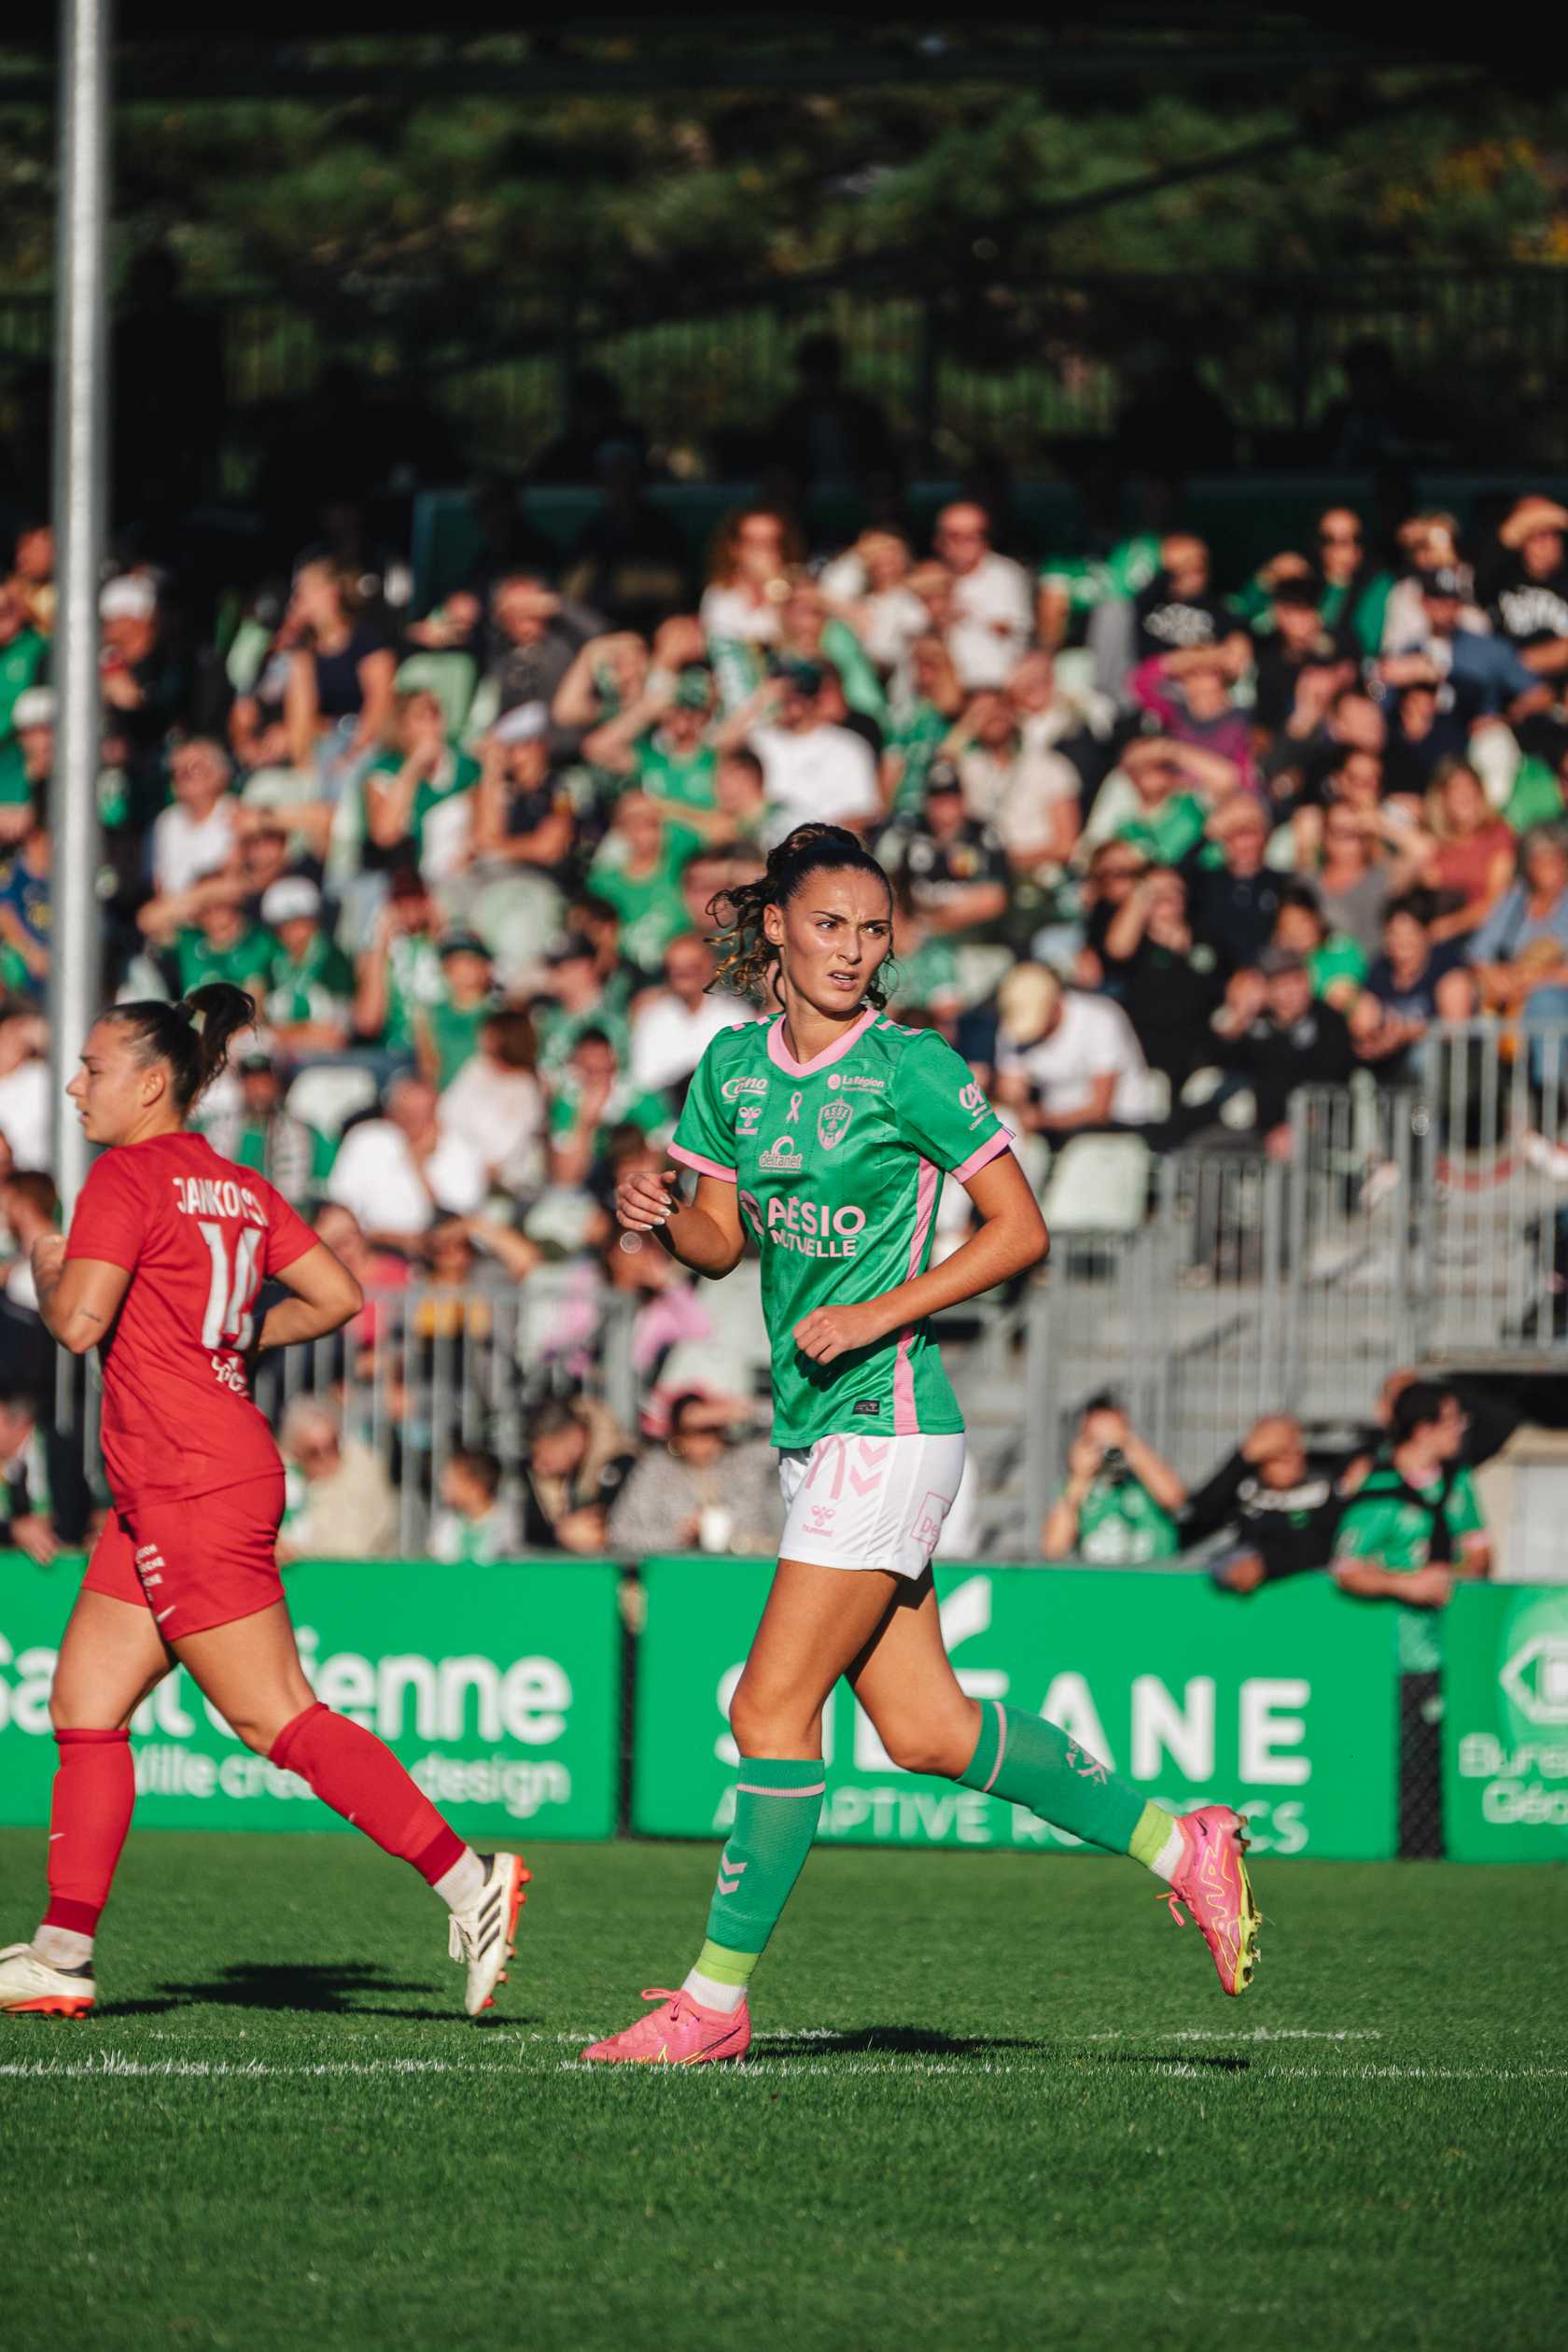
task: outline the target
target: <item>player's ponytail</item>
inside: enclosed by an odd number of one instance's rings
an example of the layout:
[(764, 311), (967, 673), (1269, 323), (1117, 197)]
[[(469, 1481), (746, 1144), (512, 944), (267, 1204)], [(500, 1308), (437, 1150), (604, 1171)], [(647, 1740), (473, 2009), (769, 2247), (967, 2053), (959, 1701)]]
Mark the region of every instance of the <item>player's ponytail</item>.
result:
[(145, 1064), (165, 1060), (171, 1069), (173, 1099), (182, 1114), (189, 1111), (225, 1067), (233, 1036), (255, 1024), (257, 1007), (251, 996), (232, 984), (216, 981), (200, 987), (176, 1003), (145, 1000), (114, 1006), (102, 1017), (131, 1031)]
[[(767, 907), (787, 905), (811, 874), (852, 870), (874, 874), (892, 894), (886, 872), (855, 835), (841, 826), (815, 822), (798, 826), (770, 852), (763, 874), (753, 881), (719, 891), (706, 910), (719, 931), (713, 988), (761, 999), (769, 1003), (776, 1000), (778, 950), (766, 937), (763, 917)], [(868, 980), (865, 1000), (879, 1011), (887, 1001), (887, 961)]]

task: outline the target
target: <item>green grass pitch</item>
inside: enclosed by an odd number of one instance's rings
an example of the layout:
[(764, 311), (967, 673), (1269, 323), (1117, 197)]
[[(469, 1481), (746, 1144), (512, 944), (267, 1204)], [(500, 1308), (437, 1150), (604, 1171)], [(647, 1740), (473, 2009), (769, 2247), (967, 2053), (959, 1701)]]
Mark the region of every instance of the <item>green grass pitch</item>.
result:
[[(12, 2352), (229, 2345), (249, 2352), (512, 2345), (542, 2352), (776, 2345), (781, 2352), (1024, 2352), (1024, 2348), (1486, 2346), (1493, 2352), (1561, 2345), (1565, 2301), (1561, 2159), (1568, 2065), (1568, 1876), (1559, 1870), (1290, 1864), (1257, 1873), (1266, 1923), (1259, 1981), (1240, 2002), (1225, 2000), (1195, 1929), (1178, 1933), (1137, 1869), (1087, 1859), (819, 1851), (762, 1971), (753, 2060), (742, 2069), (599, 2072), (574, 2064), (581, 2040), (630, 2020), (641, 1985), (674, 1981), (696, 1949), (714, 1853), (690, 1846), (542, 1847), (504, 2005), (483, 2028), (461, 2017), (440, 1910), (404, 1870), (348, 1838), (143, 1834), (130, 1843), (103, 1946), (104, 2007), (77, 2026), (0, 2019), (0, 2337)], [(27, 1932), (42, 1871), (40, 1834), (0, 1831), (6, 1935)]]

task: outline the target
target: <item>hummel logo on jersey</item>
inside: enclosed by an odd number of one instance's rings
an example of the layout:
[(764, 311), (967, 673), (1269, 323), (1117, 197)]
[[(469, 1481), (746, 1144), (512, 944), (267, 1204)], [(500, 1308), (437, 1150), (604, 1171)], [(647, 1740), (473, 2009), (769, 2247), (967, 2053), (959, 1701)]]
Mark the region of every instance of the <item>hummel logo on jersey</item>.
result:
[(853, 1115), (853, 1106), (840, 1099), (828, 1101), (819, 1107), (817, 1119), (817, 1130), (819, 1141), (824, 1150), (833, 1150), (843, 1140)]
[(797, 1144), (789, 1136), (780, 1136), (760, 1157), (758, 1165), (763, 1171), (798, 1173), (804, 1166), (803, 1156)]
[(740, 1105), (736, 1114), (736, 1130), (738, 1134), (749, 1136), (754, 1134), (763, 1113), (763, 1104), (756, 1102), (745, 1102)]

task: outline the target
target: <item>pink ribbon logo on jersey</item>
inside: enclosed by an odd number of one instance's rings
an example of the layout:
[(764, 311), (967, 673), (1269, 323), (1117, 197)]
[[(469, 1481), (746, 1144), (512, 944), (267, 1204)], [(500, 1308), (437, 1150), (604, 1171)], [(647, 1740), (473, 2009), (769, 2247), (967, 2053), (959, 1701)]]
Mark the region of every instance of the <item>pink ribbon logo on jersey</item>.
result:
[(853, 1106), (841, 1099), (828, 1100), (819, 1109), (817, 1120), (818, 1139), (824, 1151), (835, 1148), (847, 1132), (853, 1114)]

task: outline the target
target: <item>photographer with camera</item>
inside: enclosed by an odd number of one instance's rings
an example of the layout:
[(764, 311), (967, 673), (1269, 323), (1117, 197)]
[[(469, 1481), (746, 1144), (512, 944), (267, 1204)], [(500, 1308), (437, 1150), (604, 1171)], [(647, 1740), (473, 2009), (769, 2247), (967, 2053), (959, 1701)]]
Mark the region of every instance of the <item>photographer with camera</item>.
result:
[(1050, 1560), (1075, 1559), (1101, 1565), (1139, 1565), (1175, 1557), (1180, 1547), (1176, 1518), (1187, 1497), (1181, 1476), (1135, 1432), (1113, 1396), (1104, 1393), (1087, 1401), (1068, 1455), (1068, 1478), (1046, 1518), (1042, 1533), (1042, 1555)]

